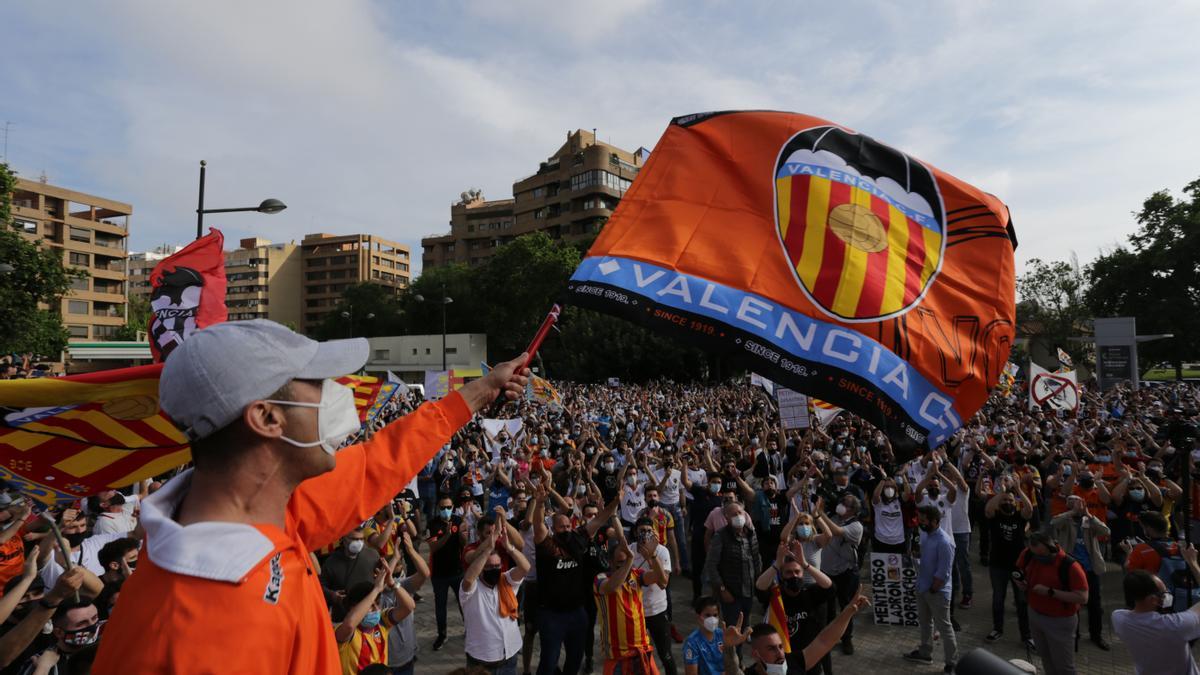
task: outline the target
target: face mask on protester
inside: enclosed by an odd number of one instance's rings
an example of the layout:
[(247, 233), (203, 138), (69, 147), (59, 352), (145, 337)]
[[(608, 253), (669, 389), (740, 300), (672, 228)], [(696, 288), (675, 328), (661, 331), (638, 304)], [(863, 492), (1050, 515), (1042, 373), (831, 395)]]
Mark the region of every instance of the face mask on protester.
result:
[(920, 529), (928, 533), (935, 531), (939, 526), (931, 523), (920, 523), (919, 525)]
[(500, 568), (492, 568), (483, 570), (480, 576), (481, 580), (490, 587), (495, 587), (499, 583), (501, 572)]
[(1130, 490), (1129, 495), (1132, 500), (1136, 502), (1140, 502), (1144, 499), (1145, 495), (1145, 490)]
[(1095, 486), (1095, 482), (1094, 477), (1090, 476), (1084, 476), (1079, 479), (1079, 485), (1085, 489), (1090, 489)]
[(62, 641), (66, 644), (73, 647), (86, 647), (92, 645), (98, 640), (101, 628), (105, 621), (100, 621), (95, 624), (76, 631), (64, 631), (64, 635)]
[(655, 508), (659, 505), (659, 501), (656, 499), (646, 499), (646, 508), (651, 509)]
[(882, 492), (883, 496), (887, 499), (893, 499), (896, 493), (895, 489), (889, 486), (884, 488)]
[(746, 519), (744, 515), (739, 514), (739, 515), (733, 517), (730, 521), (730, 523), (734, 528), (739, 529), (743, 528), (746, 524)]
[(328, 378), (322, 384), (321, 402), (317, 403), (271, 400), (264, 401), (284, 406), (318, 408), (318, 441), (301, 442), (282, 435), (280, 439), (294, 446), (303, 448), (320, 446), (330, 455), (335, 454), (345, 440), (360, 430), (361, 425), (351, 389)]
[(809, 525), (799, 525), (797, 528), (797, 536), (802, 539), (807, 539), (811, 537), (813, 533), (813, 528)]
[(849, 510), (845, 504), (838, 504), (835, 510), (836, 515), (843, 518), (846, 516)]
[(360, 625), (367, 628), (373, 628), (379, 625), (381, 618), (381, 614), (379, 610), (374, 610), (367, 613), (364, 617)]
[(611, 472), (615, 470), (615, 462), (611, 461), (606, 461), (602, 463), (602, 468), (606, 471)]
[(792, 577), (781, 580), (782, 589), (793, 594), (799, 593), (802, 589), (802, 577)]
[(927, 487), (927, 493), (930, 498), (936, 499), (940, 494), (940, 487)]
[(1106, 454), (1104, 455), (1097, 455), (1095, 460), (1099, 463), (1111, 463), (1111, 456)]
[(72, 549), (78, 548), (85, 539), (87, 539), (87, 532), (79, 532), (75, 533), (65, 534), (64, 537)]
[(715, 495), (720, 493), (721, 487), (720, 483), (714, 483), (709, 486), (711, 493)]
[(442, 519), (447, 520), (452, 516), (453, 512), (453, 508), (443, 508), (439, 510), (439, 515)]
[(710, 633), (715, 632), (719, 627), (720, 620), (719, 617), (713, 616), (703, 618), (703, 623), (704, 629)]
[(787, 664), (786, 661), (776, 664), (763, 664), (766, 675), (786, 675), (787, 671)]
[(1168, 592), (1160, 596), (1161, 600), (1160, 609), (1166, 610), (1170, 610), (1173, 605), (1173, 599), (1174, 601), (1173, 593)]
[(351, 554), (356, 555), (360, 553), (364, 548), (365, 544), (365, 540), (350, 540), (347, 545), (347, 551)]

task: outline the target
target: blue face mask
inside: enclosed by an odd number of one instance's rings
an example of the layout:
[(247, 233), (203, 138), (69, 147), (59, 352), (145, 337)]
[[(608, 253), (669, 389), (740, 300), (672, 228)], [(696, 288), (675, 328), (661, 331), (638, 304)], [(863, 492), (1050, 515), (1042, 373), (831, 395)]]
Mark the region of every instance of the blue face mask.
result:
[(373, 628), (380, 624), (381, 614), (379, 610), (367, 612), (360, 625), (367, 628)]
[(797, 527), (797, 536), (803, 539), (806, 539), (811, 537), (813, 533), (812, 527), (807, 525), (802, 525)]
[(439, 511), (440, 518), (448, 520), (452, 514), (452, 509), (448, 508), (444, 508)]

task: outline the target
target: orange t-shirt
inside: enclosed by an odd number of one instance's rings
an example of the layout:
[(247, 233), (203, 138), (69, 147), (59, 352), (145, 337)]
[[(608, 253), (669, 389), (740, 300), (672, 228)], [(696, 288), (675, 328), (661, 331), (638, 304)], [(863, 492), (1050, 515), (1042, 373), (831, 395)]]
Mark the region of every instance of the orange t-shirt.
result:
[(3, 587), (12, 579), (21, 574), (26, 560), (24, 549), (24, 541), (23, 537), (26, 531), (24, 525), (7, 540), (0, 544), (0, 595), (3, 595)]
[[(312, 568), (308, 552), (328, 544), (378, 512), (470, 418), (472, 412), (457, 391), (438, 402), (428, 403), (385, 427), (368, 441), (339, 451), (334, 470), (303, 482), (293, 493), (287, 507), (284, 529), (262, 523), (254, 526), (271, 544), (259, 562), (234, 583), (195, 575), (222, 571), (197, 569), (192, 574), (172, 572), (156, 563), (156, 541), (149, 527), (137, 571), (126, 581), (114, 612), (106, 627), (92, 671), (97, 675), (123, 675), (127, 673), (259, 673), (309, 675), (336, 675), (342, 671), (340, 655), (318, 575)], [(187, 544), (222, 546), (224, 541), (202, 542), (204, 528), (198, 524), (170, 533), (177, 538), (196, 538)], [(173, 565), (185, 568), (190, 559), (185, 546), (166, 541), (160, 546), (181, 548)], [(227, 547), (231, 559), (248, 553)], [(200, 532), (184, 532), (199, 526)]]
[(1078, 613), (1080, 604), (1067, 603), (1061, 600), (1032, 592), (1033, 588), (1038, 585), (1044, 585), (1057, 591), (1088, 591), (1086, 574), (1080, 564), (1072, 562), (1067, 576), (1068, 588), (1063, 589), (1059, 568), (1062, 559), (1066, 554), (1060, 550), (1052, 563), (1046, 564), (1034, 561), (1028, 549), (1022, 553), (1017, 565), (1025, 570), (1025, 582), (1028, 588), (1027, 597), (1028, 607), (1042, 615), (1056, 617), (1068, 617)]
[[(1162, 557), (1153, 547), (1146, 543), (1139, 543), (1131, 551), (1127, 560), (1127, 572), (1140, 569), (1153, 574), (1158, 574), (1162, 561)], [(1169, 555), (1173, 555), (1178, 552), (1178, 545), (1172, 542), (1167, 549)]]

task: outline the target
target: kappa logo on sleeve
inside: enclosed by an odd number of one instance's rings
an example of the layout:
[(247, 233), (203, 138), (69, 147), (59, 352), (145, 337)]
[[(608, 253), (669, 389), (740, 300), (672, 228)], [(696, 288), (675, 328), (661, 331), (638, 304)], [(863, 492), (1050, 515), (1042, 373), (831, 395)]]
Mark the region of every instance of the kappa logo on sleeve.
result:
[(263, 597), (264, 601), (273, 604), (278, 604), (284, 575), (282, 568), (281, 561), (282, 551), (270, 559), (270, 568), (271, 574)]

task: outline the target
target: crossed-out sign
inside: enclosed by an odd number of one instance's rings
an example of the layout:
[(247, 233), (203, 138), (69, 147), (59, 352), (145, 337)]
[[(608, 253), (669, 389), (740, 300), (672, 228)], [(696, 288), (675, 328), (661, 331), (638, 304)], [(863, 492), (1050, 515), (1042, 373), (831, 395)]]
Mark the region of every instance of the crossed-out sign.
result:
[(1051, 373), (1039, 373), (1034, 376), (1031, 385), (1031, 395), (1036, 403), (1040, 405), (1048, 402), (1054, 408), (1069, 410), (1075, 410), (1078, 406), (1079, 396), (1076, 384), (1069, 378)]

